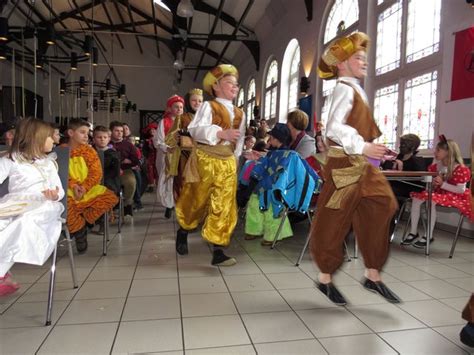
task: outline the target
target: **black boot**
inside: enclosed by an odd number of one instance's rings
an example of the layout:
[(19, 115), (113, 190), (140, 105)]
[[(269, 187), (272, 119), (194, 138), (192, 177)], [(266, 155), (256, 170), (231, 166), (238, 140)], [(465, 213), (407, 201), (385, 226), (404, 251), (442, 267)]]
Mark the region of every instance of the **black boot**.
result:
[(166, 208), (164, 216), (166, 219), (170, 219), (172, 214), (172, 210), (174, 209), (170, 208)]
[(124, 214), (125, 216), (128, 215), (133, 217), (133, 206), (131, 205), (128, 205), (124, 206)]
[(77, 232), (71, 233), (71, 238), (75, 238), (76, 244), (76, 248), (79, 254), (84, 254), (87, 250), (88, 246), (87, 237), (87, 227), (85, 226)]
[(177, 232), (176, 243), (176, 250), (179, 255), (187, 255), (188, 253), (188, 249), (187, 240), (188, 232), (180, 228)]
[(215, 248), (213, 252), (213, 257), (211, 263), (212, 265), (217, 266), (232, 266), (236, 264), (237, 262), (235, 258), (226, 256), (223, 251), (223, 250), (219, 248)]

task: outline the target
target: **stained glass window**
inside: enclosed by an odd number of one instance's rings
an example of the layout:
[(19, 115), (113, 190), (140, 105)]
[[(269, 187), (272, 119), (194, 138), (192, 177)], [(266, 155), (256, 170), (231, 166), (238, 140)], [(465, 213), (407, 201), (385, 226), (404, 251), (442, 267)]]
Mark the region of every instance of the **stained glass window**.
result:
[(237, 99), (237, 105), (239, 108), (243, 108), (244, 104), (244, 91), (242, 87), (239, 91)]
[(359, 11), (358, 0), (335, 0), (328, 17), (324, 38), (324, 43), (327, 43), (334, 38), (342, 28), (340, 26), (342, 20), (344, 23), (344, 28), (347, 28), (359, 20)]
[(402, 26), (401, 25), (403, 2), (400, 0), (378, 15), (377, 34), (376, 57), (376, 74), (379, 75), (400, 67), (400, 55), (401, 33)]
[(288, 106), (288, 111), (289, 111), (297, 107), (298, 103), (298, 89), (299, 77), (300, 55), (300, 49), (298, 45), (294, 52), (291, 62), (289, 79)]
[(375, 91), (374, 110), (374, 118), (379, 128), (382, 132), (382, 136), (376, 141), (385, 145), (392, 149), (396, 149), (397, 139), (398, 113), (398, 84), (394, 84)]
[(268, 69), (266, 78), (265, 83), (265, 94), (264, 109), (265, 111), (264, 118), (268, 120), (275, 117), (276, 113), (277, 97), (278, 75), (278, 65), (276, 60), (272, 60)]
[(252, 78), (249, 83), (248, 87), (247, 96), (247, 112), (246, 117), (247, 115), (247, 121), (253, 119), (253, 108), (255, 104), (256, 88), (255, 79)]
[(418, 135), (421, 141), (420, 149), (429, 149), (433, 148), (433, 143), (435, 123), (435, 118), (437, 90), (437, 71), (433, 71), (413, 78), (406, 81), (405, 88), (403, 127), (403, 134), (410, 133)]
[(415, 61), (439, 51), (440, 33), (440, 22), (441, 0), (408, 0), (407, 44), (406, 45), (406, 61), (409, 63)]

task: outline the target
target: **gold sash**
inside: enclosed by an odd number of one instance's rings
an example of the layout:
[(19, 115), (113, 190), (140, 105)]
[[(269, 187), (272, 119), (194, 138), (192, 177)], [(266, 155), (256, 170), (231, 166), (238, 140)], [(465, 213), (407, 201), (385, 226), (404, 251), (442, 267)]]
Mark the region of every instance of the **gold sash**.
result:
[(332, 169), (331, 175), (336, 189), (325, 206), (328, 208), (335, 209), (340, 209), (343, 199), (351, 193), (357, 186), (356, 184), (360, 179), (369, 163), (367, 161), (362, 155), (348, 155), (341, 149), (330, 147), (328, 153), (328, 158), (348, 158), (352, 166), (346, 168)]
[(233, 154), (232, 146), (219, 144), (213, 146), (202, 144), (196, 143), (192, 151), (184, 169), (184, 179), (186, 183), (190, 183), (199, 182), (200, 178), (198, 169), (197, 152), (198, 148), (201, 151), (214, 158), (225, 160), (234, 155)]

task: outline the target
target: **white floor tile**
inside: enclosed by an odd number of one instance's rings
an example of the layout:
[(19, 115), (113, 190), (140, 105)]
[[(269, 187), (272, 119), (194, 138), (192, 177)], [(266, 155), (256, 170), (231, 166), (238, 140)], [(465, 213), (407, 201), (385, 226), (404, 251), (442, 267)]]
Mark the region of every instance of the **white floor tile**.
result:
[(362, 335), (355, 335), (340, 337), (328, 338), (320, 339), (320, 340), (324, 347), (328, 350), (330, 354), (371, 354), (375, 355), (388, 354), (396, 354), (398, 353), (378, 336), (374, 334), (364, 334)]
[(170, 295), (166, 296), (158, 296), (136, 297), (129, 297), (126, 303), (122, 318), (123, 321), (129, 321), (152, 320), (156, 319), (179, 318), (180, 314), (179, 299), (177, 295)]
[(190, 295), (183, 294), (181, 297), (182, 313), (183, 317), (209, 316), (237, 314), (237, 311), (229, 293), (211, 293), (209, 294), (188, 294)]
[(38, 354), (102, 354), (109, 353), (112, 346), (118, 323), (104, 323), (102, 324), (65, 325), (55, 327), (40, 349)]
[(342, 307), (332, 308), (314, 309), (297, 311), (297, 313), (317, 338), (349, 335), (373, 333), (369, 328), (345, 308)]
[(398, 352), (402, 354), (438, 354), (443, 355), (450, 354), (465, 354), (464, 350), (449, 341), (441, 335), (430, 329), (418, 329), (412, 330), (383, 333), (379, 335), (394, 348)]
[(426, 300), (424, 301), (406, 302), (400, 305), (401, 308), (419, 320), (431, 327), (438, 326), (445, 326), (450, 325), (463, 324), (466, 322), (461, 317), (461, 313), (442, 303), (436, 300)]
[(122, 313), (125, 301), (125, 298), (114, 298), (112, 299), (77, 300), (72, 301), (60, 319), (58, 323), (62, 325), (67, 324), (98, 323), (113, 322), (118, 322)]
[(301, 320), (296, 316), (294, 312), (273, 312), (267, 313), (246, 314), (242, 315), (246, 327), (249, 333), (253, 343), (262, 343), (289, 340), (312, 339), (314, 337)]
[(131, 322), (122, 322), (119, 328), (113, 349), (113, 354), (132, 353), (141, 353), (180, 350), (183, 348), (182, 342), (181, 323), (179, 319), (168, 319), (164, 320), (137, 321)]
[(210, 347), (223, 347), (237, 345), (245, 345), (250, 344), (250, 340), (239, 316), (235, 315), (228, 315), (224, 316), (196, 317), (183, 319), (185, 345), (185, 349), (192, 349)]
[(287, 303), (280, 295), (277, 291), (253, 291), (251, 292), (237, 292), (233, 293), (233, 298), (237, 306), (237, 308), (241, 314), (250, 313), (271, 312), (280, 311), (290, 311), (290, 308)]
[(283, 341), (279, 342), (260, 344), (254, 344), (257, 350), (259, 355), (267, 355), (278, 354), (285, 355), (290, 354), (295, 355), (299, 354), (303, 355), (312, 354), (327, 354), (319, 341), (315, 339), (310, 340)]

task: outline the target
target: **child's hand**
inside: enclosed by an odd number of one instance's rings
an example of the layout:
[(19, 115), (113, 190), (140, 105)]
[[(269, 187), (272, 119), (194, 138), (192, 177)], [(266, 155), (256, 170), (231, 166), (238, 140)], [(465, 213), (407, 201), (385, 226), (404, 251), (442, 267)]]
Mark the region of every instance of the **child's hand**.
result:
[(384, 156), (387, 151), (387, 149), (384, 145), (380, 144), (372, 143), (365, 143), (365, 145), (363, 149), (363, 155), (364, 155), (370, 158), (375, 159), (381, 160)]
[(398, 159), (397, 158), (394, 162), (394, 164), (395, 170), (402, 171), (403, 169), (403, 161), (402, 161)]
[(440, 176), (436, 176), (433, 180), (433, 187), (437, 188), (441, 186), (442, 185), (444, 181), (442, 177)]
[(240, 137), (240, 131), (236, 129), (229, 129), (225, 130), (219, 131), (217, 133), (217, 138), (228, 141), (232, 142), (236, 142)]
[(85, 193), (85, 189), (82, 186), (76, 185), (73, 188), (73, 192), (75, 200), (81, 200)]
[(58, 200), (59, 196), (59, 187), (55, 186), (57, 187), (54, 189), (49, 189), (42, 191), (42, 192), (46, 199), (54, 201)]
[(126, 158), (122, 160), (122, 163), (125, 164), (130, 164), (133, 162), (129, 159)]

